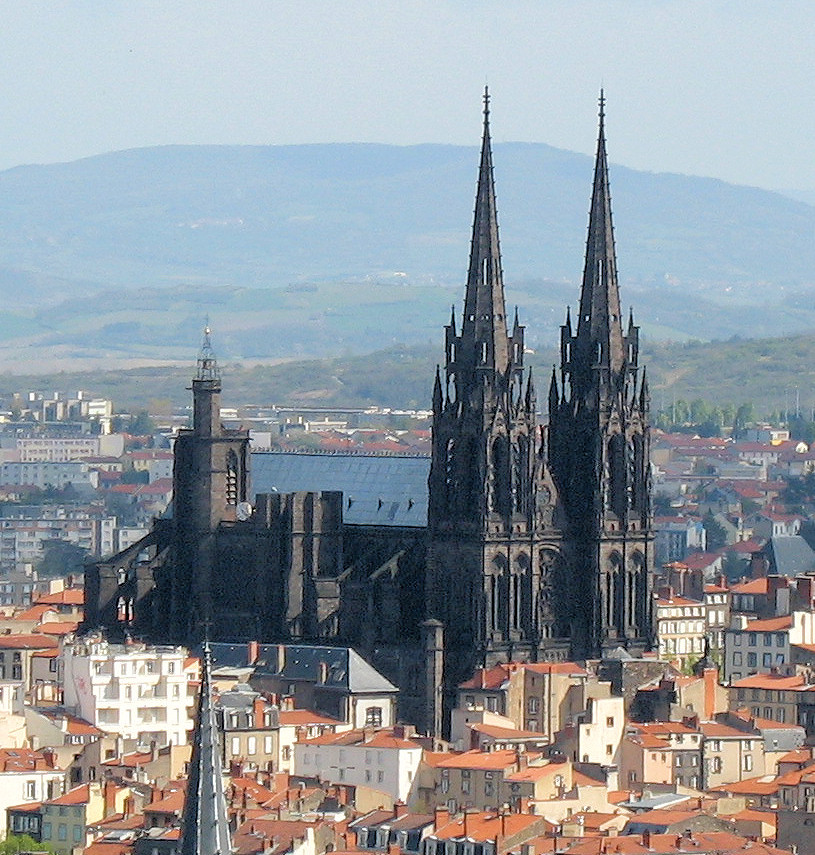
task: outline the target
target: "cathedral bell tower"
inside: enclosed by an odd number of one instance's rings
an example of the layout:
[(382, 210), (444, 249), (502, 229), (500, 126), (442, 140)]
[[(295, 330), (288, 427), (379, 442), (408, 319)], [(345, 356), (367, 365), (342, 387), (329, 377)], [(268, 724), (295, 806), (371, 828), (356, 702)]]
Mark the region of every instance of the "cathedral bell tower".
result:
[(652, 641), (652, 579), (653, 545), (649, 448), (649, 393), (645, 372), (638, 364), (639, 330), (630, 315), (625, 333), (621, 311), (612, 221), (605, 134), (604, 98), (601, 92), (598, 139), (585, 261), (576, 332), (569, 315), (561, 329), (561, 355), (560, 378), (553, 374), (549, 397), (550, 425), (550, 463), (566, 514), (566, 535), (572, 545), (575, 589), (573, 627), (573, 655), (594, 656), (621, 645), (637, 651), (647, 649)]
[(454, 312), (445, 331), (445, 366), (437, 370), (433, 395), (432, 461), (429, 482), (429, 547), (427, 585), (428, 616), (445, 624), (445, 679), (449, 687), (468, 675), (473, 666), (509, 659), (536, 659), (560, 632), (557, 597), (565, 581), (558, 576), (562, 565), (555, 485), (546, 467), (545, 434), (537, 423), (535, 390), (531, 374), (524, 371), (524, 329), (515, 313), (510, 335), (505, 305), (489, 122), (489, 97), (485, 91), (483, 133), (468, 274), (460, 333)]
[[(174, 452), (173, 495), (174, 559), (172, 580), (171, 637), (180, 643), (192, 643), (203, 637), (204, 627), (216, 618), (212, 591), (223, 587), (215, 578), (219, 568), (215, 532), (222, 523), (234, 522), (239, 505), (247, 500), (249, 459), (249, 439), (246, 430), (226, 430), (220, 422), (220, 403), (221, 385), (220, 373), (210, 339), (210, 329), (206, 326), (191, 389), (193, 394), (193, 428), (181, 431), (177, 437)], [(220, 631), (216, 623), (211, 631), (217, 639)]]

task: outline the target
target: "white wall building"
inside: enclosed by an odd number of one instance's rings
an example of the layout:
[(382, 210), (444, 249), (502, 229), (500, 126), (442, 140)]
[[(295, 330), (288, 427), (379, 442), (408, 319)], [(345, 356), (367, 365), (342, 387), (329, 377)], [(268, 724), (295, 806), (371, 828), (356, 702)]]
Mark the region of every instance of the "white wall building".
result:
[(42, 461), (64, 462), (86, 457), (121, 457), (124, 451), (124, 436), (119, 433), (97, 436), (88, 435), (76, 437), (30, 437), (17, 439), (16, 443), (21, 462)]
[(197, 661), (193, 660), (187, 665), (187, 650), (179, 647), (150, 647), (138, 644), (118, 645), (101, 641), (95, 642), (75, 641), (65, 645), (62, 652), (64, 683), (64, 705), (73, 712), (99, 728), (145, 744), (155, 740), (160, 747), (170, 742), (176, 745), (186, 744), (188, 731), (194, 726), (191, 715), (195, 700), (190, 694), (188, 682), (198, 676)]
[(34, 461), (32, 462), (4, 462), (0, 467), (0, 484), (14, 486), (32, 486), (43, 489), (49, 486), (60, 490), (68, 485), (98, 489), (98, 472), (90, 469), (88, 464), (80, 461), (53, 462), (43, 461)]
[(625, 730), (624, 698), (613, 696), (604, 698), (589, 698), (586, 720), (578, 724), (578, 733), (577, 758), (578, 762), (593, 763), (604, 765), (619, 765), (622, 738)]
[(312, 739), (301, 740), (294, 745), (294, 775), (318, 776), (321, 780), (339, 784), (343, 783), (371, 788), (391, 795), (394, 800), (407, 802), (422, 755), (422, 746), (408, 737), (406, 727), (397, 726), (378, 730), (359, 729), (341, 733), (326, 734)]

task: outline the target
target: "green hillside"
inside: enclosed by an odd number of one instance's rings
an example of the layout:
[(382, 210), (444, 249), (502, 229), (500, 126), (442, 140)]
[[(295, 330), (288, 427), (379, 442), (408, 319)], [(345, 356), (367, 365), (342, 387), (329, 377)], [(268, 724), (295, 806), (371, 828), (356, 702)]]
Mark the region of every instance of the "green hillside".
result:
[[(779, 411), (794, 399), (795, 386), (799, 387), (801, 406), (808, 413), (815, 404), (815, 335), (788, 338), (710, 343), (662, 344), (644, 343), (643, 358), (651, 382), (653, 409), (670, 406), (672, 400), (701, 398), (715, 404), (753, 402), (758, 415)], [(247, 366), (238, 361), (223, 361), (224, 404), (230, 407), (245, 404), (309, 404), (318, 406), (428, 408), (436, 361), (442, 357), (438, 347), (395, 347), (364, 355), (311, 360), (294, 360), (274, 365)], [(95, 394), (113, 398), (118, 408), (169, 411), (170, 406), (183, 407), (189, 403), (188, 383), (194, 366), (191, 361), (181, 365), (103, 372), (62, 372), (43, 375), (0, 374), (0, 397), (28, 389), (52, 390), (86, 389)], [(543, 405), (556, 353), (551, 349), (527, 356), (537, 381), (539, 402)]]

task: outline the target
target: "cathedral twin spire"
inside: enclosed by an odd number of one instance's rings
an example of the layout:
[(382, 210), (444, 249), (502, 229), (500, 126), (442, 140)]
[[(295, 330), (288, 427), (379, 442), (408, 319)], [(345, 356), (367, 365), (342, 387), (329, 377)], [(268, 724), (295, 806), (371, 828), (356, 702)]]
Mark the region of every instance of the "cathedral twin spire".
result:
[(485, 88), (483, 132), (471, 247), (462, 327), (460, 363), (470, 369), (484, 368), (505, 372), (510, 361), (498, 227), (489, 120), (489, 93)]
[(622, 327), (612, 219), (605, 134), (605, 98), (601, 90), (599, 117), (599, 127), (592, 196), (577, 332), (577, 344), (580, 349), (594, 349), (596, 360), (602, 368), (609, 371), (612, 378), (618, 377), (624, 366), (626, 358)]

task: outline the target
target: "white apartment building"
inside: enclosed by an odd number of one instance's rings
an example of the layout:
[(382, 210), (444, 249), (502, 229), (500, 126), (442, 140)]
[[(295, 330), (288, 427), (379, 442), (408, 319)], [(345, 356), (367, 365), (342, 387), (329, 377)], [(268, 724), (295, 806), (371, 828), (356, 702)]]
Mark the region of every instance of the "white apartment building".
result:
[(66, 437), (30, 437), (17, 439), (16, 444), (20, 462), (44, 461), (61, 462), (76, 460), (85, 457), (121, 457), (124, 451), (124, 437), (121, 433), (95, 436), (89, 435)]
[(389, 794), (395, 800), (408, 801), (422, 755), (422, 745), (411, 740), (406, 727), (397, 726), (378, 730), (358, 729), (342, 733), (330, 733), (311, 739), (299, 740), (294, 746), (294, 775), (317, 776), (322, 780), (333, 783), (345, 783), (355, 786), (363, 786)]
[(86, 550), (90, 556), (99, 556), (113, 553), (115, 544), (116, 517), (98, 517), (83, 513), (55, 514), (36, 518), (24, 517), (0, 518), (0, 569), (9, 571), (20, 565), (29, 564), (35, 565), (42, 559), (44, 542), (63, 541)]
[(188, 659), (186, 649), (179, 647), (152, 647), (140, 644), (117, 645), (101, 641), (75, 641), (66, 643), (62, 652), (64, 688), (64, 705), (71, 711), (103, 730), (146, 744), (154, 740), (160, 747), (167, 744), (182, 745), (187, 743), (187, 733), (193, 728), (192, 713), (196, 698), (191, 693), (190, 681), (198, 679), (198, 661)]
[(0, 484), (12, 486), (31, 486), (43, 489), (49, 486), (60, 490), (69, 485), (80, 488), (85, 487), (93, 489), (98, 488), (98, 472), (90, 469), (87, 463), (77, 461), (59, 462), (38, 461), (34, 462), (22, 462), (8, 461), (0, 464)]

